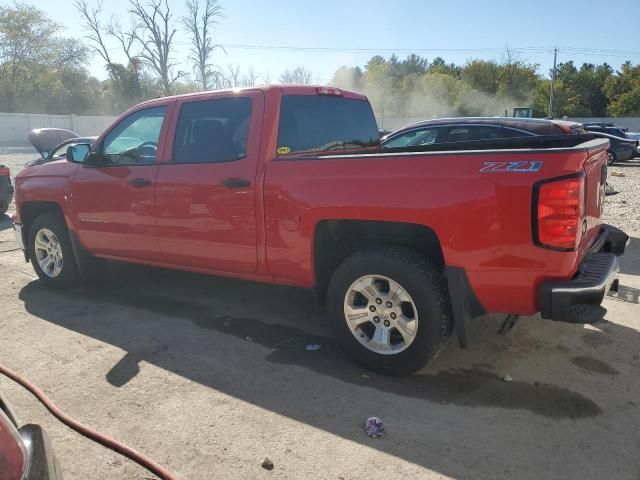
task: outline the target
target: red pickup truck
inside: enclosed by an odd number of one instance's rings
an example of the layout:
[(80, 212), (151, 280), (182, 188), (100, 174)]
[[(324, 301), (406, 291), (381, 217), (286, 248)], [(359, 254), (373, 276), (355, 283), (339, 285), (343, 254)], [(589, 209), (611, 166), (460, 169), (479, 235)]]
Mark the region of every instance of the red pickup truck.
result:
[(584, 135), (516, 138), (381, 150), (375, 117), (365, 96), (329, 87), (295, 86), (266, 86), (246, 89), (197, 93), (148, 101), (125, 112), (95, 143), (71, 145), (64, 160), (26, 168), (16, 177), (17, 212), (14, 221), (18, 240), (41, 280), (52, 288), (76, 284), (98, 259), (110, 259), (316, 289), (327, 305), (329, 320), (340, 342), (353, 358), (372, 369), (396, 375), (416, 371), (437, 355), (454, 329), (463, 343), (468, 319), (487, 313), (540, 314), (547, 319), (582, 323), (594, 320), (590, 312), (617, 283), (618, 256), (623, 253), (629, 237), (601, 221), (608, 141)]

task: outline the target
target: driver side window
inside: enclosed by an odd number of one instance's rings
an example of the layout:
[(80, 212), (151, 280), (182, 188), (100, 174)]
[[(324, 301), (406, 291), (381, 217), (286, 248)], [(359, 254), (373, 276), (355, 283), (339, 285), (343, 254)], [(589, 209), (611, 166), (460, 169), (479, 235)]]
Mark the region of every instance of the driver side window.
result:
[(111, 131), (105, 138), (102, 152), (106, 158), (107, 164), (116, 165), (130, 165), (155, 163), (157, 154), (158, 141), (166, 110), (166, 106), (159, 106), (138, 111), (126, 118)]

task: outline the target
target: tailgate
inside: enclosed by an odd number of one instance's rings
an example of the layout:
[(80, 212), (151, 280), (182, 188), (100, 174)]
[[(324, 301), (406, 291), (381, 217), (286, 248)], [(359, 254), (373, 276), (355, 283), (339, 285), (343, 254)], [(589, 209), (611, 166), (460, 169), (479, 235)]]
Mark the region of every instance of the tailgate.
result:
[(585, 181), (585, 223), (583, 226), (583, 233), (580, 245), (580, 250), (587, 250), (596, 238), (601, 229), (603, 209), (603, 204), (605, 200), (605, 190), (607, 175), (607, 153), (608, 143), (587, 149), (587, 157), (584, 164), (583, 169), (586, 176)]

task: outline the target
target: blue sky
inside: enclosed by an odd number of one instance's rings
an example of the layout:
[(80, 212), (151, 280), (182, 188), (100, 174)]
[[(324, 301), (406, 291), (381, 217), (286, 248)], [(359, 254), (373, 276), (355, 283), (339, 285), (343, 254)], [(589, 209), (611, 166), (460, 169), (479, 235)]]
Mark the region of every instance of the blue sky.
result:
[[(429, 58), (441, 56), (449, 62), (463, 63), (470, 57), (499, 60), (506, 45), (517, 50), (522, 58), (541, 65), (540, 71), (546, 74), (552, 65), (552, 46), (559, 46), (559, 62), (574, 59), (579, 65), (583, 62), (600, 63), (606, 61), (616, 68), (626, 59), (640, 64), (640, 0), (621, 0), (611, 3), (589, 0), (579, 2), (563, 1), (486, 1), (370, 0), (366, 1), (328, 0), (309, 2), (286, 0), (259, 1), (239, 0), (221, 0), (225, 15), (215, 30), (215, 41), (226, 46), (226, 53), (217, 50), (213, 62), (221, 66), (239, 65), (244, 73), (252, 66), (258, 74), (268, 74), (275, 81), (283, 69), (301, 65), (311, 71), (315, 82), (326, 83), (340, 65), (362, 65), (376, 52), (387, 56), (395, 49), (400, 57), (415, 51)], [(81, 36), (80, 17), (73, 7), (71, 0), (37, 0), (36, 5), (65, 27), (65, 35)], [(128, 0), (104, 0), (105, 19), (111, 14), (120, 15), (123, 24), (128, 22)], [(188, 55), (188, 38), (180, 31), (176, 38), (175, 58), (184, 62)], [(106, 75), (101, 60), (96, 55), (88, 69), (96, 76), (103, 79)], [(184, 1), (168, 0), (176, 19), (185, 14)], [(262, 48), (263, 47), (327, 48), (327, 51)], [(113, 44), (113, 51), (117, 57), (118, 47)], [(184, 63), (180, 69), (191, 69)], [(247, 45), (262, 47), (254, 49)]]

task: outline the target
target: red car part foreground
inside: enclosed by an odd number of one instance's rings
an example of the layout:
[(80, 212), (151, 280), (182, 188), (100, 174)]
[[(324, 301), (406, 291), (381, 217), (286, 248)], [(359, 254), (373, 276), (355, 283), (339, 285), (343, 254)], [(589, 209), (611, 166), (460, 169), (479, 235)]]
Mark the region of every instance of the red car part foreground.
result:
[(327, 87), (275, 86), (185, 95), (146, 102), (125, 113), (95, 143), (70, 147), (66, 160), (24, 169), (16, 178), (18, 211), (14, 220), (19, 239), (40, 278), (53, 288), (71, 285), (100, 259), (111, 259), (316, 289), (327, 300), (330, 321), (341, 343), (355, 359), (376, 370), (398, 374), (416, 370), (436, 355), (455, 326), (462, 339), (467, 318), (486, 313), (533, 314), (540, 311), (545, 318), (576, 322), (593, 321), (592, 310), (615, 283), (619, 255), (623, 253), (628, 237), (621, 231), (601, 224), (608, 142), (579, 134), (440, 144), (431, 148), (380, 149), (375, 118), (365, 96)]

